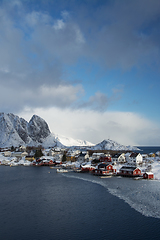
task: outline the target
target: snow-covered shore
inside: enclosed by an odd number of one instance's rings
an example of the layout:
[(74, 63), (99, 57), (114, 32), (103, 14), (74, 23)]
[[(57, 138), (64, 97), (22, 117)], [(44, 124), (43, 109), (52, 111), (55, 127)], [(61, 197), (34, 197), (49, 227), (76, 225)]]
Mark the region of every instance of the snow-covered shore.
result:
[(154, 163), (152, 163), (151, 167), (152, 165), (152, 171), (154, 175), (154, 179), (159, 180), (160, 180), (160, 161), (154, 161)]
[[(156, 180), (160, 180), (160, 157), (149, 157), (151, 158), (147, 158), (145, 162), (140, 166), (138, 166), (141, 170), (142, 174), (143, 173), (147, 171), (151, 171), (154, 175), (154, 179)], [(25, 160), (25, 156), (24, 158), (23, 156), (21, 160), (19, 160), (15, 157), (4, 157), (2, 153), (0, 155), (0, 163), (1, 165), (16, 166), (22, 165), (25, 166), (29, 166), (33, 165), (33, 163), (27, 160)], [(76, 167), (80, 167), (80, 162), (68, 162), (64, 164), (61, 165), (64, 167), (69, 167), (73, 168)], [(119, 169), (123, 166), (120, 164), (116, 165), (114, 165), (114, 167), (118, 173)], [(87, 166), (92, 164), (90, 163), (92, 162), (86, 162), (83, 164)]]
[(15, 157), (5, 157), (2, 155), (0, 155), (0, 159), (1, 165), (17, 166), (21, 165), (25, 166), (29, 166), (33, 164), (29, 161), (24, 159), (26, 158), (24, 157), (20, 160), (19, 160)]

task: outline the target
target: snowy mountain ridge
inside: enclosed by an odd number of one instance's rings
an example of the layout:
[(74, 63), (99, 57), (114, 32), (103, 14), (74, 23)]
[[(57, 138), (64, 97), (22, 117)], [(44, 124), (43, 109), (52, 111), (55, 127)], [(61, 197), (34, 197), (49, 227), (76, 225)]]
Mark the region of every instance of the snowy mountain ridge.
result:
[(96, 146), (91, 147), (92, 150), (111, 150), (122, 151), (120, 150), (128, 151), (132, 151), (141, 150), (136, 147), (130, 146), (128, 146), (122, 145), (112, 140), (108, 139), (107, 140), (103, 140), (102, 142), (95, 145)]
[(80, 140), (76, 140), (72, 138), (64, 137), (64, 136), (52, 133), (51, 132), (48, 125), (45, 120), (40, 117), (34, 114), (29, 122), (24, 119), (17, 116), (11, 113), (0, 113), (0, 147), (3, 148), (12, 146), (16, 147), (20, 145), (31, 146), (36, 146), (41, 145), (46, 148), (49, 147), (56, 147), (60, 148), (71, 147), (84, 147), (88, 148), (92, 150), (138, 150), (134, 147), (121, 145), (114, 141), (108, 139), (101, 142), (95, 145), (87, 141)]
[(36, 115), (33, 115), (30, 121), (28, 123), (25, 119), (18, 117), (18, 116), (11, 113), (0, 113), (0, 146), (1, 148), (14, 146), (16, 147), (20, 145), (36, 146), (41, 145), (42, 145), (47, 148), (48, 147), (57, 147), (61, 148), (73, 146), (93, 146), (93, 144), (89, 142), (81, 140), (76, 140), (72, 138), (68, 138), (57, 134), (51, 133), (51, 132), (48, 125), (45, 121), (45, 120), (40, 117)]
[[(7, 113), (0, 113), (0, 146), (1, 148), (14, 146), (16, 147), (20, 145), (36, 146), (41, 145), (44, 143), (51, 134), (51, 133), (47, 124), (43, 119), (36, 115), (33, 115), (29, 123), (25, 120), (11, 113), (5, 114)], [(60, 146), (63, 144), (56, 142), (53, 136), (50, 140), (52, 141), (53, 145), (57, 144)]]
[(69, 147), (74, 146), (83, 146), (81, 147), (90, 146), (94, 146), (94, 144), (90, 142), (84, 140), (74, 139), (70, 137), (66, 137), (62, 135), (57, 134), (53, 134), (56, 139), (64, 145)]

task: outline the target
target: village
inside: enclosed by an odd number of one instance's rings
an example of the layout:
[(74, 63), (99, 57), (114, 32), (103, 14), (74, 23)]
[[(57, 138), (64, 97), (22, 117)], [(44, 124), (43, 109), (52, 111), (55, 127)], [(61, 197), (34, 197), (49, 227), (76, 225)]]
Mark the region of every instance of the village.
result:
[(63, 172), (74, 171), (80, 173), (90, 173), (95, 175), (104, 177), (115, 176), (132, 177), (136, 179), (160, 179), (155, 176), (154, 171), (155, 163), (158, 168), (157, 170), (159, 175), (160, 163), (160, 151), (153, 153), (147, 154), (143, 154), (139, 152), (133, 152), (131, 151), (127, 152), (119, 151), (103, 150), (99, 151), (87, 150), (84, 149), (80, 150), (75, 148), (61, 149), (57, 147), (45, 149), (41, 146), (37, 148), (21, 146), (17, 148), (12, 147), (4, 149), (0, 149), (0, 165), (3, 165), (13, 167), (22, 165), (25, 166), (33, 166), (37, 167), (48, 166), (51, 168), (56, 168), (58, 172)]

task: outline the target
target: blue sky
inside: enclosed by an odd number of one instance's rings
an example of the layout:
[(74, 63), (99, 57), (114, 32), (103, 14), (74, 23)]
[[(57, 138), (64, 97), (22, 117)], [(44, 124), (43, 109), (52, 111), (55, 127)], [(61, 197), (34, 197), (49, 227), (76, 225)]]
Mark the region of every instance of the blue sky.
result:
[(52, 0), (0, 0), (0, 49), (1, 53), (0, 60), (0, 106), (1, 112), (11, 112), (25, 118), (28, 122), (33, 114), (37, 114), (47, 121), (52, 132), (79, 139), (87, 140), (94, 143), (98, 143), (104, 139), (109, 138), (125, 145), (160, 145), (160, 116), (159, 107), (160, 99), (159, 95), (160, 83), (160, 4), (159, 0), (136, 0), (132, 1), (124, 0), (67, 0), (56, 1)]

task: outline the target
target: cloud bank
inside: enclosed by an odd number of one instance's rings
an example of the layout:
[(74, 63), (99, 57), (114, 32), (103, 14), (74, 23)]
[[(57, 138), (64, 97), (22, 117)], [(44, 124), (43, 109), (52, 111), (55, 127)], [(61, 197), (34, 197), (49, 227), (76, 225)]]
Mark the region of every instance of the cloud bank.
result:
[(122, 144), (127, 145), (133, 145), (137, 146), (148, 145), (156, 145), (160, 140), (160, 129), (157, 123), (152, 121), (147, 120), (146, 118), (138, 114), (130, 112), (110, 112), (110, 111), (102, 113), (97, 111), (89, 110), (77, 110), (73, 111), (69, 109), (62, 110), (58, 108), (51, 108), (46, 110), (41, 108), (35, 110), (34, 112), (29, 109), (27, 109), (20, 115), (28, 121), (34, 113), (38, 114), (40, 116), (46, 120), (49, 125), (52, 132), (77, 139), (81, 139), (89, 141), (96, 144), (102, 141), (102, 140), (110, 138)]

